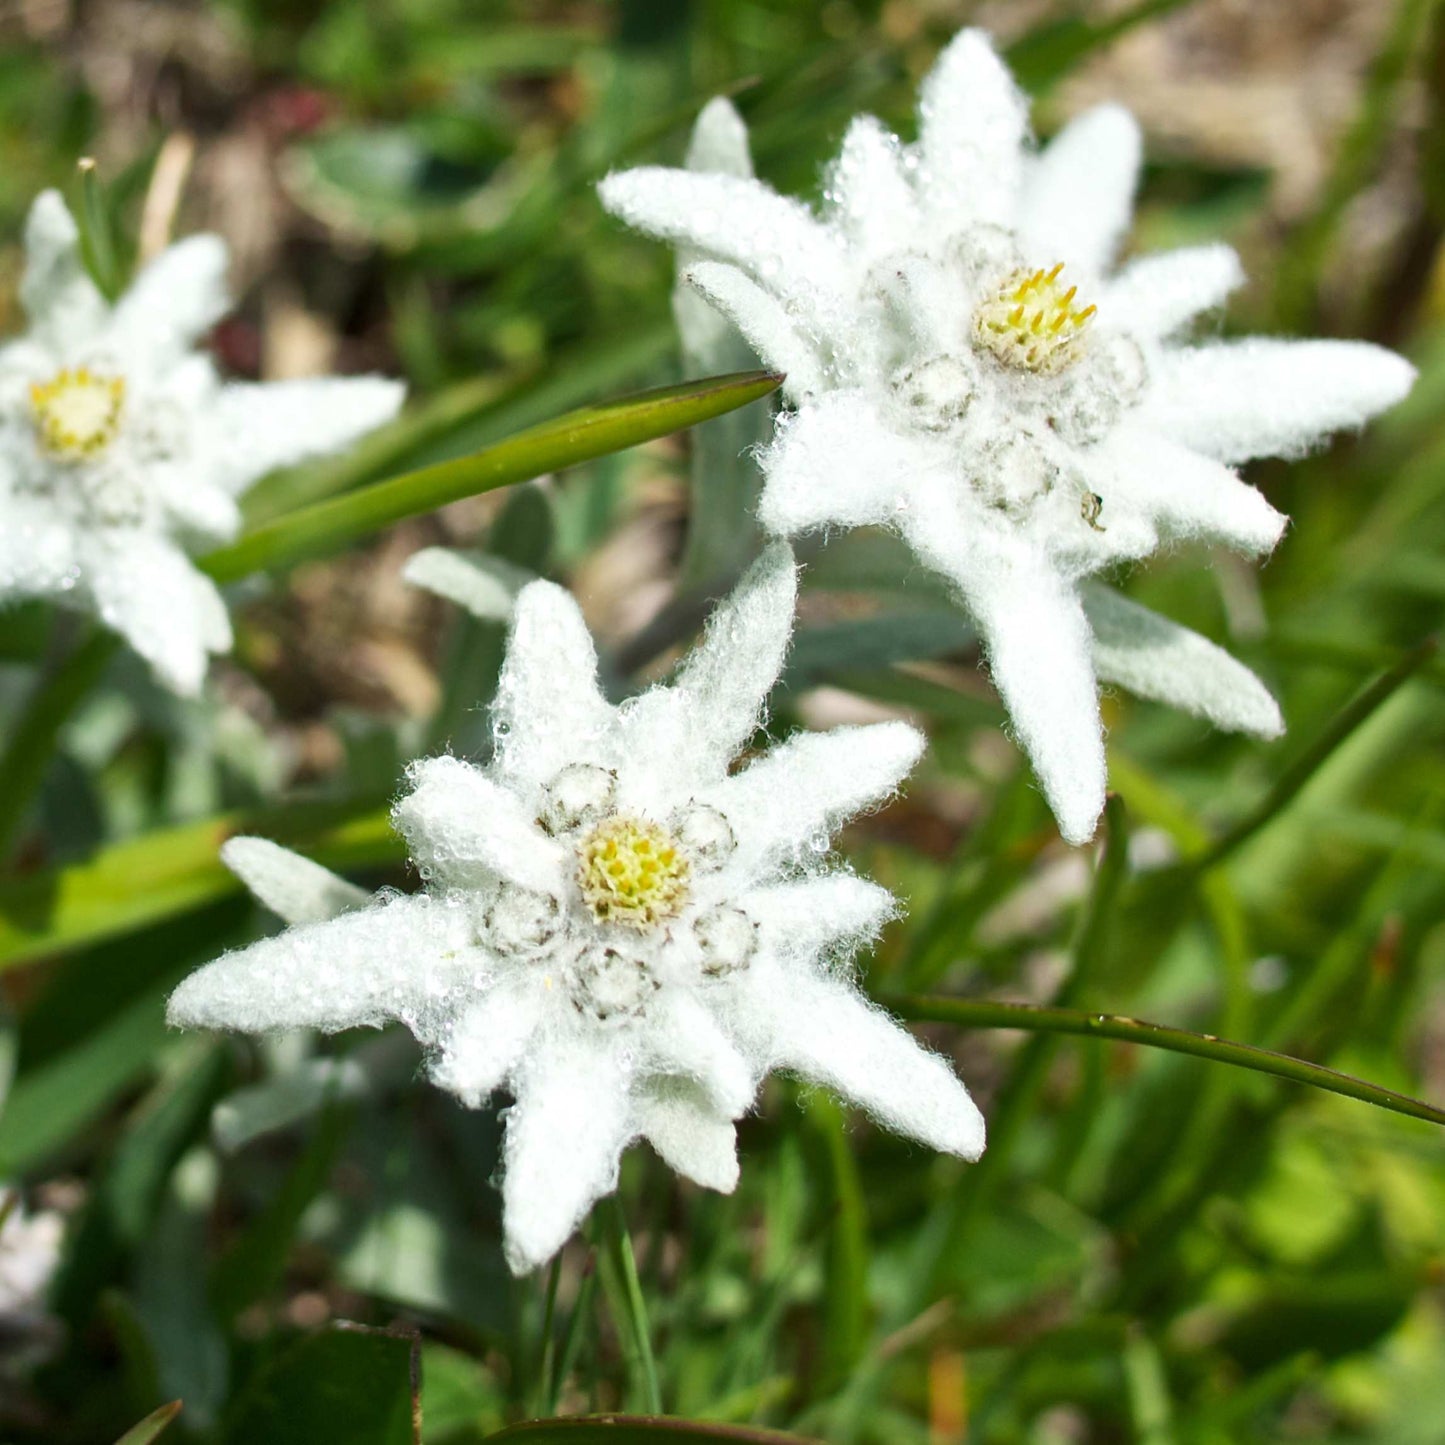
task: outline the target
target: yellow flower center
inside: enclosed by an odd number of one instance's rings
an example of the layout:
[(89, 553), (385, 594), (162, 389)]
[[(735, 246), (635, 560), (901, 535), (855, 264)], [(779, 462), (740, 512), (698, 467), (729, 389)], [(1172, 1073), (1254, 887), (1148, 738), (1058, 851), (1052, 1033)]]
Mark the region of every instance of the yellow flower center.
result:
[(63, 369), (47, 382), (31, 384), (30, 397), (37, 438), (43, 449), (57, 459), (69, 461), (87, 460), (103, 452), (117, 436), (126, 390), (124, 378), (98, 375), (83, 367)]
[(1048, 270), (1015, 270), (1005, 277), (994, 294), (985, 299), (974, 313), (973, 330), (976, 344), (991, 352), (1001, 363), (1014, 369), (1052, 375), (1075, 363), (1083, 353), (1085, 328), (1098, 309), (1093, 305), (1076, 307), (1077, 286), (1064, 287), (1060, 281), (1063, 262)]
[(689, 859), (670, 832), (656, 824), (627, 814), (613, 814), (590, 829), (578, 844), (578, 881), (583, 897), (599, 921), (623, 924), (643, 931), (663, 920), (678, 913), (687, 897), (691, 870)]

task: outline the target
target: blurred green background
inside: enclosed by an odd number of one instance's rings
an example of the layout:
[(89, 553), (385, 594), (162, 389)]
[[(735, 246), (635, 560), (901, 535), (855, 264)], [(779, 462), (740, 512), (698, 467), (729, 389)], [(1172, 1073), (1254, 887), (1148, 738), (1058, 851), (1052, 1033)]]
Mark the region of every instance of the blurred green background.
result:
[[(11, 0), (0, 11), (0, 315), (13, 331), (23, 213), (45, 185), (76, 192), (75, 160), (94, 155), (121, 250), (144, 258), (174, 233), (214, 228), (231, 243), (238, 308), (212, 344), (236, 375), (388, 369), (412, 385), (409, 417), (347, 458), (264, 482), (249, 515), (480, 447), (577, 404), (684, 375), (670, 309), (673, 257), (603, 215), (592, 186), (611, 166), (680, 158), (704, 100), (729, 93), (749, 123), (760, 175), (810, 197), (850, 115), (869, 109), (908, 134), (916, 81), (959, 25), (988, 25), (1037, 99), (1040, 134), (1105, 96), (1137, 110), (1149, 151), (1133, 245), (1144, 250), (1218, 236), (1239, 246), (1251, 276), (1224, 329), (1368, 337), (1405, 350), (1423, 371), (1415, 396), (1363, 438), (1249, 473), (1294, 523), (1265, 568), (1198, 552), (1160, 557), (1123, 580), (1131, 595), (1230, 646), (1277, 689), (1291, 731), (1272, 746), (1236, 739), (1154, 705), (1109, 697), (1114, 869), (1064, 847), (1002, 724), (961, 618), (878, 538), (831, 546), (810, 573), (801, 633), (771, 729), (854, 720), (902, 707), (929, 726), (934, 748), (906, 798), (849, 831), (844, 851), (910, 904), (864, 971), (873, 993), (1069, 1002), (1271, 1046), (1445, 1102), (1445, 666), (1422, 652), (1351, 714), (1341, 710), (1438, 628), (1445, 596), (1444, 27), (1434, 0), (1154, 0), (1114, 4), (691, 0), (573, 3)], [(240, 1041), (166, 1035), (161, 1000), (190, 967), (270, 926), (215, 862), (216, 845), (237, 828), (264, 832), (374, 884), (408, 883), (383, 810), (413, 754), (482, 749), (502, 634), (400, 583), (401, 562), (422, 544), (471, 545), (574, 586), (619, 678), (653, 676), (671, 657), (647, 623), (672, 600), (702, 597), (732, 562), (689, 531), (689, 444), (676, 438), (406, 524), (342, 557), (238, 590), (239, 646), (199, 705), (165, 697), (123, 656), (68, 722), (0, 885), (6, 1096), (0, 1115), (0, 1178), (66, 1220), (65, 1246), (44, 1320), (0, 1314), (0, 1441), (107, 1442), (164, 1399), (186, 1401), (167, 1439), (409, 1441), (412, 1337), (420, 1341), (424, 1441), (463, 1445), (531, 1412), (626, 1408), (638, 1398), (616, 1260), (571, 1245), (546, 1317), (546, 1280), (510, 1281), (497, 1248), (497, 1122), (416, 1084), (417, 1054), (405, 1036)], [(702, 1195), (635, 1150), (622, 1186), (670, 1412), (879, 1444), (1322, 1441), (1430, 1445), (1445, 1439), (1445, 1138), (1431, 1126), (1221, 1065), (1112, 1043), (930, 1025), (990, 1115), (991, 1152), (970, 1172), (775, 1080), (742, 1131), (743, 1184), (734, 1198)], [(50, 615), (28, 606), (0, 615), (0, 715), (13, 722), (57, 644)], [(751, 414), (693, 440), (719, 495), (746, 497)], [(746, 548), (740, 512), (709, 535)], [(1217, 867), (1189, 867), (1220, 836), (1231, 846)], [(335, 1332), (339, 1319), (404, 1333)]]

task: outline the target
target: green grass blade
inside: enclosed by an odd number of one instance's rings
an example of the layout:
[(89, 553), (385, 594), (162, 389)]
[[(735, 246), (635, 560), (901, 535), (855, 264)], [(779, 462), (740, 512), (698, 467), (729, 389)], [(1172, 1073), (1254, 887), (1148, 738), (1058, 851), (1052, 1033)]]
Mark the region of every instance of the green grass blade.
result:
[(336, 550), (356, 539), (405, 518), (435, 510), (451, 502), (584, 462), (686, 429), (764, 397), (777, 388), (783, 378), (773, 373), (751, 372), (660, 388), (603, 405), (581, 409), (526, 431), (479, 453), (420, 469), (299, 510), (260, 527), (232, 545), (202, 558), (201, 567), (218, 581), (232, 581), (257, 571), (280, 568)]
[(161, 1406), (131, 1428), (117, 1441), (117, 1445), (150, 1445), (181, 1412), (182, 1402), (178, 1400)]
[(1287, 768), (1255, 809), (1244, 816), (1197, 859), (1190, 860), (1190, 866), (1201, 869), (1212, 867), (1225, 859), (1285, 810), (1330, 756), (1352, 736), (1376, 711), (1422, 668), (1433, 660), (1438, 650), (1438, 641), (1432, 636), (1409, 651), (1396, 664), (1361, 691), (1337, 715), (1294, 764)]
[(4, 861), (31, 802), (41, 786), (60, 729), (100, 676), (118, 646), (115, 636), (99, 631), (75, 648), (68, 657), (38, 682), (0, 757), (0, 862)]
[(1134, 1019), (1079, 1010), (990, 1001), (903, 996), (884, 1000), (890, 1010), (913, 1021), (951, 1023), (966, 1027), (1059, 1033), (1117, 1040), (1194, 1056), (1251, 1070), (1347, 1097), (1410, 1117), (1445, 1126), (1444, 1109), (1323, 1066), (1255, 1046)]
[(179, 914), (240, 891), (241, 884), (218, 860), (220, 844), (240, 833), (255, 833), (292, 845), (330, 867), (381, 865), (403, 859), (403, 845), (391, 830), (386, 812), (373, 803), (307, 804), (220, 816), (152, 833), (111, 845), (83, 863), (0, 883), (0, 971), (43, 957), (100, 941)]
[(588, 1445), (592, 1441), (602, 1445), (697, 1445), (701, 1441), (729, 1442), (733, 1445), (802, 1445), (803, 1437), (765, 1430), (651, 1416), (603, 1415), (527, 1421), (487, 1437), (487, 1445)]

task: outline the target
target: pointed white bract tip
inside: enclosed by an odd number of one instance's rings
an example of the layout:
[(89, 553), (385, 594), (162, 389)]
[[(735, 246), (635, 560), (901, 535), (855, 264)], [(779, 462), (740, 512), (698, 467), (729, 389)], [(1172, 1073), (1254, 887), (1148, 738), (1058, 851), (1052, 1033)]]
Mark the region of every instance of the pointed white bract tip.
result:
[(417, 552), (403, 565), (402, 576), (404, 581), (463, 607), (481, 620), (502, 622), (510, 617), (517, 594), (528, 582), (530, 574), (499, 559), (485, 556), (472, 557), (445, 547), (427, 547)]
[(920, 730), (900, 719), (866, 726), (870, 746), (880, 760), (880, 773), (891, 772), (899, 782), (912, 770), (927, 748), (927, 737)]
[(78, 227), (60, 192), (54, 188), (40, 193), (33, 202), (26, 221), (24, 243), (28, 252), (56, 249), (73, 244), (78, 240)]
[(1096, 806), (1092, 797), (1072, 796), (1066, 798), (1050, 797), (1051, 806), (1055, 814), (1062, 839), (1072, 846), (1082, 846), (1090, 842), (1096, 834), (1103, 809), (1103, 797), (1100, 789), (1100, 795)]
[(255, 898), (285, 922), (293, 924), (325, 921), (369, 901), (369, 893), (307, 858), (266, 839), (247, 835), (229, 839), (220, 847), (220, 860), (247, 888)]
[(700, 112), (694, 126), (685, 162), (688, 170), (751, 177), (753, 170), (746, 124), (736, 108), (728, 98), (720, 96), (709, 101)]

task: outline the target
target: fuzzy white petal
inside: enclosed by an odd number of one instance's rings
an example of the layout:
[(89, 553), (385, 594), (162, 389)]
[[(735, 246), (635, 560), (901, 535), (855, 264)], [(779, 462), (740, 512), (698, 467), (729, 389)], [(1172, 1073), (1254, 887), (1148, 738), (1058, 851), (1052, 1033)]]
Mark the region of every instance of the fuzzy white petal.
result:
[(787, 536), (822, 526), (854, 526), (892, 523), (903, 508), (908, 487), (933, 465), (924, 448), (881, 424), (870, 396), (863, 391), (833, 391), (789, 417), (780, 417), (774, 440), (763, 459), (765, 482), (758, 514), (763, 525), (772, 535)]
[(77, 539), (72, 530), (46, 507), (21, 497), (7, 496), (4, 500), (4, 526), (0, 528), (0, 598), (65, 595), (75, 589), (79, 571)]
[(290, 928), (280, 935), (227, 954), (190, 975), (171, 993), (167, 1020), (176, 1027), (228, 1029), (256, 1033), (307, 1027), (330, 1032), (361, 1026), (377, 1027), (394, 1018), (416, 1025), (435, 1005), (435, 998), (466, 970), (462, 953), (470, 943), (470, 923), (464, 911), (423, 895), (376, 904), (324, 922)]
[(651, 1066), (662, 1073), (689, 1078), (702, 1091), (715, 1111), (736, 1118), (748, 1109), (756, 1091), (756, 1082), (746, 1060), (724, 1034), (707, 1009), (696, 998), (675, 989), (652, 1008), (646, 1053)]
[(102, 296), (90, 278), (81, 259), (78, 228), (58, 191), (51, 190), (41, 193), (32, 205), (25, 228), (26, 268), (19, 287), (20, 301), (31, 322), (31, 336), (56, 351), (88, 341), (100, 329), (107, 312)]
[(1098, 678), (1207, 719), (1217, 727), (1271, 739), (1285, 730), (1278, 704), (1255, 674), (1209, 640), (1133, 602), (1101, 584), (1087, 584), (1083, 590), (1083, 602), (1093, 633), (1093, 659)]
[(163, 536), (133, 530), (128, 533), (97, 533), (80, 537), (80, 566), (102, 622), (121, 635), (149, 663), (164, 684), (182, 696), (196, 696), (201, 690), (210, 653), (223, 653), (231, 648), (232, 636), (228, 611), (214, 584), (193, 566), (183, 553)]
[(417, 551), (404, 565), (402, 575), (405, 581), (455, 603), (482, 620), (503, 621), (509, 617), (521, 588), (534, 578), (532, 574), (501, 559), (484, 554), (470, 554), (442, 547), (428, 547)]
[(300, 854), (260, 837), (241, 836), (229, 839), (220, 848), (221, 861), (263, 905), (289, 924), (321, 922), (368, 903), (370, 893)]
[(945, 49), (922, 85), (919, 112), (920, 193), (939, 236), (978, 222), (1007, 225), (1014, 221), (1022, 166), (1022, 148), (1028, 129), (1027, 102), (983, 31), (965, 29)]
[(770, 545), (730, 596), (714, 612), (699, 643), (692, 649), (670, 686), (659, 687), (635, 701), (624, 722), (627, 736), (636, 736), (636, 745), (672, 757), (668, 765), (685, 777), (716, 779), (758, 728), (765, 699), (780, 674), (792, 630), (797, 590), (797, 569), (790, 549), (783, 542)]
[(699, 113), (691, 134), (685, 162), (687, 169), (694, 172), (722, 174), (751, 179), (753, 171), (748, 135), (745, 122), (731, 101), (720, 95), (710, 100)]
[(1046, 559), (1013, 539), (959, 536), (959, 523), (945, 507), (910, 512), (906, 534), (914, 547), (939, 570), (954, 578), (983, 638), (990, 674), (1008, 713), (1013, 732), (1031, 762), (1066, 840), (1079, 844), (1092, 836), (1104, 803), (1106, 777), (1102, 731), (1091, 661), (1091, 636), (1077, 593)]
[(892, 895), (880, 885), (841, 871), (799, 882), (780, 883), (746, 895), (745, 910), (759, 925), (763, 946), (776, 954), (810, 960), (828, 952), (850, 953), (873, 937), (897, 908)]
[(620, 1156), (632, 1134), (624, 1078), (610, 1050), (581, 1044), (554, 1048), (532, 1062), (517, 1083), (517, 1102), (507, 1115), (503, 1179), (505, 1255), (513, 1274), (526, 1274), (550, 1258), (579, 1225), (594, 1202), (616, 1188)]
[(406, 838), (415, 861), (447, 887), (483, 886), (492, 878), (502, 878), (523, 888), (556, 896), (562, 890), (566, 859), (560, 846), (541, 831), (515, 794), (488, 778), (481, 770), (455, 757), (443, 756), (413, 762), (408, 774), (413, 789), (394, 806), (393, 823)]
[(731, 176), (646, 167), (610, 175), (598, 187), (603, 206), (622, 220), (648, 234), (737, 265), (753, 275), (766, 277), (769, 285), (785, 302), (793, 302), (814, 317), (834, 314), (847, 295), (848, 273), (844, 252), (829, 231), (799, 202), (780, 196), (759, 182)]
[(612, 710), (598, 690), (596, 650), (577, 604), (566, 591), (550, 583), (537, 580), (523, 589), (516, 600), (505, 661), (500, 675), (493, 715), (498, 744), (498, 766), (507, 775), (543, 785), (569, 764), (586, 760), (589, 741), (612, 728)]
[(177, 528), (193, 546), (203, 549), (224, 544), (238, 535), (242, 526), (241, 512), (234, 498), (224, 491), (195, 476), (184, 474), (173, 478), (156, 478), (157, 490), (161, 492), (166, 510)]
[(1130, 225), (1142, 153), (1142, 142), (1137, 122), (1127, 110), (1113, 104), (1099, 106), (1074, 119), (1033, 161), (1026, 176), (1018, 230), (1026, 251), (1037, 264), (1067, 263), (1097, 274), (1113, 261)]
[(765, 861), (808, 860), (826, 851), (830, 837), (847, 819), (889, 797), (923, 752), (927, 739), (910, 725), (895, 721), (794, 736), (706, 795), (705, 800), (720, 808), (731, 822), (737, 837), (739, 866), (761, 867)]
[(716, 262), (698, 261), (689, 267), (682, 279), (734, 324), (764, 363), (786, 374), (785, 390), (790, 398), (802, 398), (818, 390), (822, 384), (822, 373), (815, 353), (783, 305), (736, 267)]
[(439, 1055), (429, 1065), (428, 1076), (434, 1084), (458, 1096), (468, 1107), (478, 1107), (501, 1086), (523, 1058), (542, 1018), (542, 995), (525, 977), (504, 980), (462, 1011), (441, 1038)]
[(946, 1060), (919, 1044), (901, 1025), (840, 980), (788, 973), (759, 981), (752, 1028), (767, 1042), (770, 1064), (835, 1091), (889, 1127), (940, 1150), (974, 1161), (984, 1152), (984, 1119)]
[(1099, 302), (1101, 316), (1111, 323), (1125, 326), (1135, 335), (1159, 339), (1170, 337), (1202, 313), (1218, 308), (1246, 278), (1236, 250), (1225, 244), (1209, 244), (1143, 256), (1129, 262), (1103, 289)]
[(1223, 542), (1246, 553), (1259, 554), (1270, 551), (1282, 535), (1287, 519), (1276, 511), (1256, 488), (1240, 479), (1229, 467), (1152, 430), (1129, 425), (1118, 428), (1097, 453), (1094, 485), (1107, 510), (1119, 504), (1155, 520), (1165, 535), (1182, 540), (1199, 539)]
[(1338, 341), (1294, 341), (1254, 338), (1171, 352), (1144, 407), (1147, 424), (1191, 448), (1223, 462), (1239, 462), (1258, 457), (1300, 455), (1335, 431), (1356, 428), (1401, 400), (1409, 392), (1416, 375), (1414, 368), (1397, 354), (1369, 343)]
[(406, 392), (402, 383), (377, 376), (358, 377), (305, 379), (261, 384), (232, 383), (223, 388), (216, 402), (211, 424), (215, 482), (237, 495), (262, 476), (279, 467), (342, 449), (398, 414)]
[(230, 308), (226, 279), (228, 260), (225, 244), (217, 235), (193, 235), (171, 246), (149, 263), (115, 304), (108, 332), (127, 354), (143, 357), (153, 365), (157, 357), (181, 354), (206, 333)]
[(722, 1193), (732, 1193), (739, 1178), (736, 1129), (732, 1121), (709, 1108), (706, 1101), (687, 1088), (671, 1087), (645, 1093), (637, 1102), (638, 1129), (668, 1167), (701, 1186)]
[(884, 256), (916, 245), (920, 222), (919, 207), (903, 166), (904, 157), (898, 141), (874, 116), (860, 115), (850, 123), (839, 154), (829, 171), (825, 191), (828, 202), (827, 214), (865, 258)]

